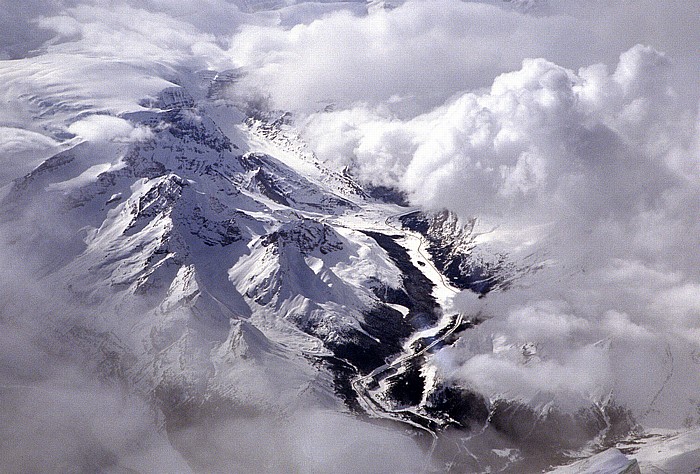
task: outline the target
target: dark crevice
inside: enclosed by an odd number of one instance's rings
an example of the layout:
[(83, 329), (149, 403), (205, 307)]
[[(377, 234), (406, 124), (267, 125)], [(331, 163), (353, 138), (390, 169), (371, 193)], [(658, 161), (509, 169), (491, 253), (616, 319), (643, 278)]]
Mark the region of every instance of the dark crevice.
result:
[[(399, 289), (381, 289), (387, 298), (386, 303), (401, 304), (409, 309), (409, 313), (406, 319), (415, 330), (423, 329), (435, 325), (439, 318), (439, 305), (432, 294), (435, 285), (412, 263), (407, 251), (395, 241), (403, 236), (395, 236), (369, 231), (362, 231), (367, 235), (373, 238), (386, 252), (401, 272), (403, 291)], [(382, 297), (381, 291), (377, 296)]]
[(498, 285), (503, 283), (503, 278), (499, 276), (500, 267), (506, 262), (498, 262), (494, 265), (475, 261), (470, 254), (474, 245), (471, 238), (471, 228), (473, 222), (463, 227), (458, 226), (456, 218), (447, 211), (435, 215), (430, 215), (420, 212), (413, 212), (400, 217), (400, 221), (404, 227), (419, 233), (426, 239), (427, 244), (426, 248), (438, 270), (446, 277), (453, 286), (462, 290), (470, 290), (483, 295), (487, 294)]

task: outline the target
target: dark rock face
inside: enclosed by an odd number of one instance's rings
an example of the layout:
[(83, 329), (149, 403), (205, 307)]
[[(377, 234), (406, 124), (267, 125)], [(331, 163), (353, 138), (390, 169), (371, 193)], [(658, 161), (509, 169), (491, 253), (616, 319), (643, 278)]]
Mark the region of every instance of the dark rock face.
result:
[(449, 330), (452, 324), (456, 323), (455, 319), (459, 315), (454, 315), (452, 318), (453, 323), (446, 326), (436, 333), (434, 336), (421, 338), (415, 341), (413, 345), (414, 351), (419, 351), (434, 343), (432, 347), (428, 349), (428, 353), (435, 353), (445, 346), (453, 345), (461, 336), (462, 332), (473, 327), (481, 322), (478, 318), (470, 319), (464, 319), (451, 334), (443, 338)]
[(455, 385), (440, 385), (430, 393), (426, 401), (426, 411), (433, 416), (444, 420), (447, 425), (455, 425), (462, 428), (471, 429), (486, 423), (490, 414), (488, 402), (480, 395)]
[(201, 210), (195, 209), (195, 213), (192, 217), (190, 223), (190, 230), (191, 234), (197, 237), (206, 245), (211, 246), (220, 245), (223, 247), (227, 246), (242, 239), (242, 233), (234, 218), (218, 221), (207, 220), (205, 216), (201, 214)]
[(146, 178), (150, 179), (159, 177), (167, 173), (167, 169), (163, 163), (151, 159), (149, 160), (144, 160), (142, 154), (145, 153), (152, 152), (154, 148), (153, 145), (145, 146), (144, 145), (138, 146), (139, 145), (133, 147), (130, 153), (126, 156), (124, 160), (129, 166), (129, 170), (136, 178)]
[(557, 452), (580, 449), (597, 436), (603, 434), (602, 445), (607, 446), (612, 445), (634, 430), (636, 425), (629, 411), (610, 403), (600, 408), (595, 407), (583, 408), (574, 413), (565, 412), (553, 407), (541, 413), (522, 403), (511, 401), (499, 400), (492, 405), (490, 421), (498, 431), (517, 442), (522, 443), (525, 448), (532, 451), (542, 451)]
[(36, 182), (49, 173), (53, 173), (61, 168), (71, 164), (76, 159), (71, 150), (59, 153), (48, 159), (27, 175), (14, 181), (14, 188), (15, 194), (14, 199), (16, 200), (22, 197), (24, 192), (35, 186), (36, 188)]
[(394, 188), (383, 186), (373, 186), (368, 188), (368, 194), (373, 198), (385, 202), (400, 205), (398, 206), (408, 207), (409, 205), (408, 199), (405, 193)]
[(298, 248), (303, 254), (308, 254), (318, 249), (322, 254), (327, 254), (337, 250), (342, 250), (343, 244), (339, 237), (331, 227), (325, 224), (309, 219), (302, 218), (298, 221), (288, 224), (283, 225), (280, 229), (266, 236), (262, 241), (262, 245), (267, 246), (276, 243), (280, 245), (292, 245)]
[(167, 178), (157, 184), (149, 190), (134, 203), (129, 210), (133, 217), (132, 221), (127, 229), (128, 233), (134, 233), (141, 229), (158, 216), (164, 215), (171, 212), (174, 205), (180, 199), (183, 188), (187, 183), (176, 175), (168, 175)]
[(508, 272), (506, 256), (500, 256), (494, 261), (480, 261), (472, 256), (472, 252), (475, 246), (473, 231), (475, 220), (471, 220), (465, 225), (461, 225), (456, 215), (447, 210), (434, 214), (427, 214), (420, 212), (416, 212), (405, 215), (400, 218), (404, 227), (418, 232), (424, 236), (427, 242), (427, 249), (440, 272), (447, 277), (451, 284), (460, 289), (467, 289), (485, 295), (497, 286), (502, 286)]
[(278, 204), (300, 210), (307, 210), (316, 212), (321, 211), (336, 213), (343, 210), (357, 208), (352, 202), (338, 195), (322, 189), (297, 173), (279, 160), (263, 153), (246, 153), (239, 158), (240, 164), (246, 172), (252, 173), (248, 187), (252, 190), (258, 192)]
[(375, 232), (365, 231), (364, 233), (374, 239), (386, 252), (402, 273), (403, 291), (384, 288), (375, 289), (375, 293), (387, 303), (394, 304), (400, 304), (410, 309), (406, 320), (410, 322), (414, 329), (423, 329), (437, 323), (439, 316), (439, 306), (432, 294), (435, 285), (412, 263), (406, 250), (395, 242), (399, 236), (392, 236)]
[[(384, 364), (387, 358), (400, 352), (402, 342), (416, 330), (435, 325), (439, 316), (439, 306), (432, 294), (434, 285), (412, 263), (406, 250), (395, 242), (396, 237), (375, 232), (365, 231), (371, 237), (386, 251), (402, 273), (403, 289), (394, 289), (381, 285), (373, 288), (376, 295), (383, 303), (394, 304), (401, 304), (409, 309), (409, 314), (405, 318), (401, 313), (386, 305), (380, 305), (364, 313), (364, 321), (360, 323), (361, 327), (367, 334), (357, 332), (338, 340), (327, 341), (327, 345), (337, 357), (347, 360), (365, 374)], [(422, 395), (424, 382), (416, 367), (409, 379), (396, 382), (403, 385), (397, 389), (395, 393), (407, 402), (419, 402)]]
[(205, 116), (201, 117), (193, 113), (181, 110), (168, 112), (168, 122), (172, 124), (168, 130), (175, 137), (182, 140), (186, 143), (193, 143), (220, 152), (226, 151), (231, 152), (237, 147), (230, 140), (209, 117)]
[(369, 335), (354, 331), (350, 334), (345, 334), (343, 338), (326, 341), (326, 345), (338, 357), (344, 359), (359, 369), (360, 373), (365, 374), (384, 364), (389, 357), (401, 352), (401, 342), (412, 333), (412, 329), (403, 319), (401, 313), (387, 306), (381, 306), (364, 313), (364, 321), (360, 325)]
[(321, 357), (317, 359), (317, 363), (328, 369), (333, 375), (333, 386), (334, 392), (345, 404), (352, 412), (359, 415), (365, 413), (358, 401), (358, 396), (352, 385), (353, 378), (357, 373), (356, 367), (352, 366), (346, 360), (333, 356), (328, 357)]
[(398, 406), (418, 406), (422, 400), (425, 388), (425, 378), (421, 373), (421, 369), (423, 358), (417, 357), (404, 364), (403, 371), (396, 375), (388, 378), (390, 385), (388, 393)]

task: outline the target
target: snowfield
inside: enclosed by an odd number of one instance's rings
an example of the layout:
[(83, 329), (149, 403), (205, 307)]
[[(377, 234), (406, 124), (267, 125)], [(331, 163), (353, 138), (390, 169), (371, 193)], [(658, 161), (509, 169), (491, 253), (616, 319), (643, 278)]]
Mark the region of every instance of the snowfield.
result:
[(699, 154), (696, 75), (698, 37), (689, 7), (644, 0), (636, 4), (586, 6), (536, 0), (342, 1), (245, 0), (109, 2), (29, 2), (3, 5), (0, 21), (0, 396), (0, 472), (429, 472), (611, 474), (700, 472), (700, 366)]

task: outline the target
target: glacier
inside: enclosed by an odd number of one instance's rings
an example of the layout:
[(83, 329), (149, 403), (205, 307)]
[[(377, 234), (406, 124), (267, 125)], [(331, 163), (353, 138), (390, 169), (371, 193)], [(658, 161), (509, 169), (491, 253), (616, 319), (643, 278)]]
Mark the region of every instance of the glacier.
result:
[[(236, 67), (217, 49), (228, 40), (187, 28), (177, 29), (155, 10), (137, 19), (173, 32), (154, 43), (124, 42), (123, 51), (90, 27), (78, 35), (67, 16), (35, 21), (61, 30), (61, 35), (43, 44), (11, 45), (0, 61), (0, 81), (5, 87), (0, 143), (0, 411), (0, 469), (12, 472), (549, 472), (693, 472), (698, 469), (697, 400), (692, 389), (698, 356), (690, 341), (635, 346), (653, 338), (624, 313), (609, 312), (591, 321), (560, 301), (544, 300), (512, 311), (509, 305), (532, 288), (584, 284), (594, 256), (581, 254), (570, 268), (555, 260), (567, 236), (539, 240), (543, 228), (500, 226), (447, 209), (426, 206), (395, 183), (363, 179), (354, 164), (318, 151), (308, 118), (277, 107), (259, 91), (249, 91), (251, 67)], [(269, 28), (318, 27), (318, 18), (381, 18), (416, 6), (402, 1), (305, 2), (242, 0), (217, 6), (222, 15)], [(546, 1), (482, 2), (480, 13), (503, 7), (510, 17), (548, 12)], [(651, 369), (622, 380), (613, 378), (609, 361), (626, 360), (632, 351)], [(320, 115), (347, 105), (330, 100), (307, 105)], [(100, 8), (84, 5), (72, 12), (88, 25)], [(543, 103), (557, 102), (545, 93), (556, 78), (541, 79)], [(327, 133), (360, 133), (347, 123)], [(619, 276), (636, 272), (615, 259)], [(377, 156), (405, 150), (386, 150), (377, 138)], [(655, 57), (641, 47), (626, 54)], [(366, 115), (391, 116), (378, 106)], [(398, 127), (400, 117), (376, 123)], [(127, 18), (136, 7), (122, 6)], [(668, 429), (667, 418), (682, 421)]]

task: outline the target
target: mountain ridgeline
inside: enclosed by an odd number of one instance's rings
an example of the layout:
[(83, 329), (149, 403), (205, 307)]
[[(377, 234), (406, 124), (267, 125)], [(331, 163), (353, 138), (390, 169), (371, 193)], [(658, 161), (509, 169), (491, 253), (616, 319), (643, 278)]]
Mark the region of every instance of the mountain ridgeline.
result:
[[(127, 386), (157, 407), (175, 446), (189, 458), (192, 466), (206, 468), (206, 462), (177, 433), (204, 420), (271, 412), (288, 413), (300, 406), (323, 406), (375, 419), (390, 419), (420, 434), (496, 432), (493, 442), (510, 445), (524, 437), (533, 441), (521, 449), (539, 450), (561, 442), (556, 430), (577, 432), (559, 451), (579, 448), (602, 433), (623, 435), (635, 425), (623, 410), (612, 405), (569, 417), (552, 408), (539, 412), (515, 402), (488, 400), (468, 388), (438, 378), (429, 361), (480, 321), (477, 315), (446, 314), (438, 289), (469, 290), (484, 296), (493, 291), (505, 291), (521, 275), (537, 268), (477, 248), (473, 221), (463, 223), (449, 210), (435, 213), (411, 210), (395, 190), (364, 187), (345, 172), (320, 162), (294, 131), (287, 114), (256, 110), (254, 115), (226, 98), (227, 87), (235, 86), (236, 74), (203, 72), (186, 82), (192, 85), (167, 88), (157, 98), (142, 102), (143, 110), (120, 117), (148, 131), (145, 138), (127, 143), (76, 142), (12, 184), (0, 205), (3, 235), (18, 254), (35, 255), (34, 274), (60, 305), (39, 309), (46, 322), (42, 337), (52, 351), (77, 350), (101, 378)], [(455, 468), (472, 469), (473, 460), (465, 453), (455, 458)], [(448, 443), (437, 442), (433, 456), (452, 456)], [(504, 468), (513, 460), (499, 460)]]

